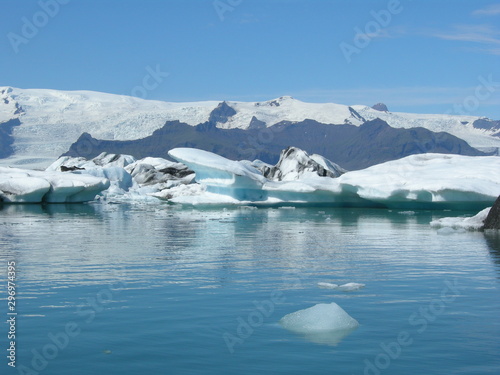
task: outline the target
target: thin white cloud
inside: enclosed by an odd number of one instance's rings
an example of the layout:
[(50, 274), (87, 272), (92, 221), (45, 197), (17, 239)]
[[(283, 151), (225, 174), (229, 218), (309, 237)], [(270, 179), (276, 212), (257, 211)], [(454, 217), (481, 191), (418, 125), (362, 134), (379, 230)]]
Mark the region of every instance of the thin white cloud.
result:
[(441, 32), (436, 32), (431, 35), (432, 36), (442, 39), (459, 41), (480, 43), (487, 44), (500, 44), (500, 31), (496, 28), (490, 25), (456, 25), (453, 31)]
[(495, 4), (479, 9), (475, 10), (472, 14), (475, 16), (491, 16), (500, 15), (500, 4)]

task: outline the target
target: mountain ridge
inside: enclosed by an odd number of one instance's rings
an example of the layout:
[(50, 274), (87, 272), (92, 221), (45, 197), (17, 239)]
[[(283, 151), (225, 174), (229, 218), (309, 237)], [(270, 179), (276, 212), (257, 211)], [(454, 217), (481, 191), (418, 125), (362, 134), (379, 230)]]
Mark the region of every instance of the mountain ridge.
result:
[(96, 139), (122, 141), (130, 141), (148, 137), (167, 123), (177, 120), (190, 126), (204, 124), (221, 129), (252, 129), (264, 132), (279, 123), (302, 123), (308, 119), (332, 126), (348, 124), (359, 127), (367, 121), (379, 118), (394, 128), (409, 128), (422, 127), (436, 132), (445, 131), (466, 141), (472, 146), (496, 149), (500, 147), (500, 123), (488, 119), (474, 116), (440, 115), (424, 115), (377, 111), (367, 106), (359, 105), (350, 106), (332, 103), (308, 103), (286, 96), (262, 102), (213, 101), (176, 103), (141, 99), (127, 96), (85, 91), (68, 91), (41, 89), (21, 89), (9, 87), (0, 87), (0, 124), (16, 119), (21, 123), (3, 132), (3, 142), (8, 143), (11, 151), (5, 149), (0, 164), (4, 165), (44, 167), (67, 150), (84, 133), (90, 134)]

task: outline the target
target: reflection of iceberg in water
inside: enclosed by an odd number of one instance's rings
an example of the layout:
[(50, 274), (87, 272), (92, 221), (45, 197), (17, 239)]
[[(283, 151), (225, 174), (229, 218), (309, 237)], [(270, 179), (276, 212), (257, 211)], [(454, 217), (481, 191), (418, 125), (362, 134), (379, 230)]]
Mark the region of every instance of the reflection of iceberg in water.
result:
[(305, 339), (314, 343), (334, 346), (358, 327), (360, 324), (336, 303), (318, 304), (309, 308), (297, 311), (284, 316), (279, 323), (286, 329), (292, 332), (302, 335)]
[(357, 328), (349, 328), (349, 329), (318, 332), (310, 333), (306, 334), (302, 334), (303, 338), (313, 343), (323, 345), (336, 346), (346, 337)]

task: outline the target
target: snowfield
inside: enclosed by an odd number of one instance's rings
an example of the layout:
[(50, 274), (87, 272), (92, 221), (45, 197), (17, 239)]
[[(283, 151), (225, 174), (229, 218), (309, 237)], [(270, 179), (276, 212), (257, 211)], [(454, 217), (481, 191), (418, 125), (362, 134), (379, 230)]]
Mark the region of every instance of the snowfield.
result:
[[(19, 118), (21, 125), (13, 127), (14, 155), (0, 160), (0, 165), (44, 169), (55, 159), (68, 150), (71, 144), (77, 140), (82, 133), (87, 132), (97, 139), (110, 140), (130, 140), (144, 138), (163, 126), (166, 121), (178, 120), (193, 126), (208, 121), (213, 110), (217, 108), (222, 101), (209, 101), (185, 103), (173, 103), (142, 99), (126, 96), (87, 91), (66, 91), (43, 89), (23, 89), (8, 87), (0, 87), (0, 123)], [(309, 119), (328, 124), (350, 124), (358, 126), (368, 120), (380, 118), (393, 127), (400, 128), (423, 127), (433, 131), (446, 131), (463, 139), (474, 147), (485, 148), (500, 147), (500, 138), (493, 136), (495, 131), (473, 128), (472, 123), (480, 117), (451, 115), (425, 115), (376, 111), (370, 107), (357, 105), (352, 106), (330, 103), (306, 103), (288, 96), (284, 96), (276, 99), (262, 102), (225, 102), (236, 113), (216, 125), (220, 128), (234, 128), (247, 129), (254, 119), (268, 127), (283, 121), (298, 122)]]

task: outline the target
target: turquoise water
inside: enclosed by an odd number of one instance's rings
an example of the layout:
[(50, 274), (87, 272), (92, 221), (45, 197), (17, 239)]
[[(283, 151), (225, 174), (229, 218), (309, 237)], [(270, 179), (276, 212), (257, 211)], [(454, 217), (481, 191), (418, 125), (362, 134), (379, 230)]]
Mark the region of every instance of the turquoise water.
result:
[[(316, 208), (235, 208), (195, 209), (158, 203), (139, 205), (114, 204), (102, 205), (4, 206), (0, 211), (0, 254), (1, 308), (0, 343), (3, 354), (7, 353), (7, 261), (16, 261), (16, 369), (10, 367), (4, 354), (0, 364), (1, 374), (424, 374), (500, 374), (500, 242), (499, 235), (457, 231), (447, 235), (428, 226), (433, 218), (474, 213)], [(342, 337), (326, 339), (295, 334), (277, 324), (283, 315), (321, 303), (335, 302), (360, 323), (360, 327)], [(364, 288), (351, 293), (319, 288), (317, 282), (367, 284)]]

